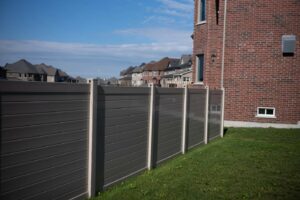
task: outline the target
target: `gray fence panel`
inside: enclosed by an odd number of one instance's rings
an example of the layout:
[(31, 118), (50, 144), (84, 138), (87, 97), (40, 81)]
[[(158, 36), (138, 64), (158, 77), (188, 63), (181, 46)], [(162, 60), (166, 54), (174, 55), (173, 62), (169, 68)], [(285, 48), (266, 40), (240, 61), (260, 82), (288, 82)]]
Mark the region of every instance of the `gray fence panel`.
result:
[(211, 140), (219, 136), (220, 136), (221, 117), (222, 108), (221, 107), (222, 95), (222, 91), (220, 90), (210, 90), (209, 95), (209, 107), (208, 126), (208, 136), (209, 140)]
[[(97, 157), (98, 161), (98, 167), (103, 172), (98, 172), (97, 179), (104, 179), (102, 180), (97, 180), (97, 190), (102, 184), (106, 187), (117, 182), (142, 170), (146, 169), (147, 161), (147, 147), (148, 121), (149, 115), (148, 111), (149, 107), (149, 98), (150, 88), (137, 88), (121, 87), (117, 88), (113, 87), (98, 87), (98, 141), (104, 140), (101, 145), (98, 143), (98, 153)], [(101, 158), (101, 154), (103, 154), (103, 158)]]
[(77, 197), (83, 199), (87, 197), (87, 143), (89, 92), (89, 85), (83, 84), (68, 84), (32, 82), (16, 82), (0, 81), (0, 116), (1, 138), (1, 199), (52, 199), (57, 198), (65, 199)]
[(189, 89), (188, 92), (188, 98), (187, 119), (187, 148), (191, 148), (195, 146), (204, 142), (204, 136), (205, 120), (205, 116), (206, 94), (206, 90), (200, 89)]
[(159, 163), (181, 152), (182, 127), (183, 107), (183, 94), (184, 90), (175, 88), (156, 88), (155, 97), (154, 135), (154, 151), (154, 162)]

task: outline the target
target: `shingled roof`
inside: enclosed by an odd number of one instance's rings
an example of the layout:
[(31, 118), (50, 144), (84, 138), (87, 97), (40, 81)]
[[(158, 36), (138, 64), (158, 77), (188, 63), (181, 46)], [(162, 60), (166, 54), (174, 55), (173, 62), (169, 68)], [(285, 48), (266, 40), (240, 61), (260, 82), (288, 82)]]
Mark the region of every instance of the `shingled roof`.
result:
[(57, 69), (52, 66), (49, 66), (43, 63), (40, 64), (36, 65), (35, 65), (39, 70), (43, 70), (48, 76), (55, 76), (57, 73)]
[[(21, 73), (32, 74), (41, 74), (39, 70), (33, 65), (24, 59), (22, 59), (12, 64), (7, 64), (5, 65), (5, 69), (9, 72)], [(42, 72), (42, 74), (45, 74), (45, 72)]]
[(69, 75), (65, 72), (60, 69), (58, 69), (58, 75), (61, 77), (68, 77)]
[(163, 71), (169, 67), (174, 66), (172, 65), (177, 65), (179, 61), (179, 59), (175, 59), (166, 57), (157, 62), (153, 62), (146, 64), (145, 69), (144, 67), (144, 71)]
[(131, 66), (127, 68), (128, 69), (123, 70), (120, 72), (120, 76), (123, 76), (132, 74), (133, 71), (136, 67)]

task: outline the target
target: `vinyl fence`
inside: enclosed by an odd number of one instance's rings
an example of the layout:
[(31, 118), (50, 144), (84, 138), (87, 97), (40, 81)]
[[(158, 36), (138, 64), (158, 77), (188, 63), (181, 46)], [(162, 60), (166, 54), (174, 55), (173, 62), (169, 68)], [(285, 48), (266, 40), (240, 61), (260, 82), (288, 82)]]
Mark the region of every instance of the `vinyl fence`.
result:
[(0, 99), (1, 163), (1, 199), (84, 199), (109, 186), (145, 170), (154, 167), (160, 163), (179, 154), (184, 153), (190, 148), (203, 144), (223, 134), (223, 115), (222, 110), (224, 92), (220, 90), (196, 89), (160, 88), (100, 87), (93, 82), (89, 84), (65, 84), (34, 82), (18, 82), (0, 81)]

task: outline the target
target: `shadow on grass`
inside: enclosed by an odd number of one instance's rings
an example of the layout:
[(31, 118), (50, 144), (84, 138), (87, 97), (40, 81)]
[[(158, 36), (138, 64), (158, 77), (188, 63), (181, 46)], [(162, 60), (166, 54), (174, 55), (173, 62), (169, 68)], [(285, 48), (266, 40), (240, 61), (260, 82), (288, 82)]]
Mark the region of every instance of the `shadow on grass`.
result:
[(225, 136), (227, 134), (228, 130), (228, 128), (224, 128), (223, 131), (223, 135)]

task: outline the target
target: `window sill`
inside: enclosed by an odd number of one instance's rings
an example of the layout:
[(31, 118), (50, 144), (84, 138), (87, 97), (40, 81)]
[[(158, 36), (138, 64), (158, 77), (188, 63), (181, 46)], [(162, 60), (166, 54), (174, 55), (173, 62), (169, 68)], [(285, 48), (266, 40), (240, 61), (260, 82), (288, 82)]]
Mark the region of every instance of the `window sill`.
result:
[(254, 117), (261, 118), (268, 118), (275, 119), (277, 117), (275, 116), (271, 116), (261, 115), (257, 115)]
[(202, 82), (198, 82), (194, 83), (194, 85), (204, 85), (204, 83)]
[(206, 21), (202, 21), (200, 22), (199, 22), (195, 25), (199, 25), (206, 24)]

